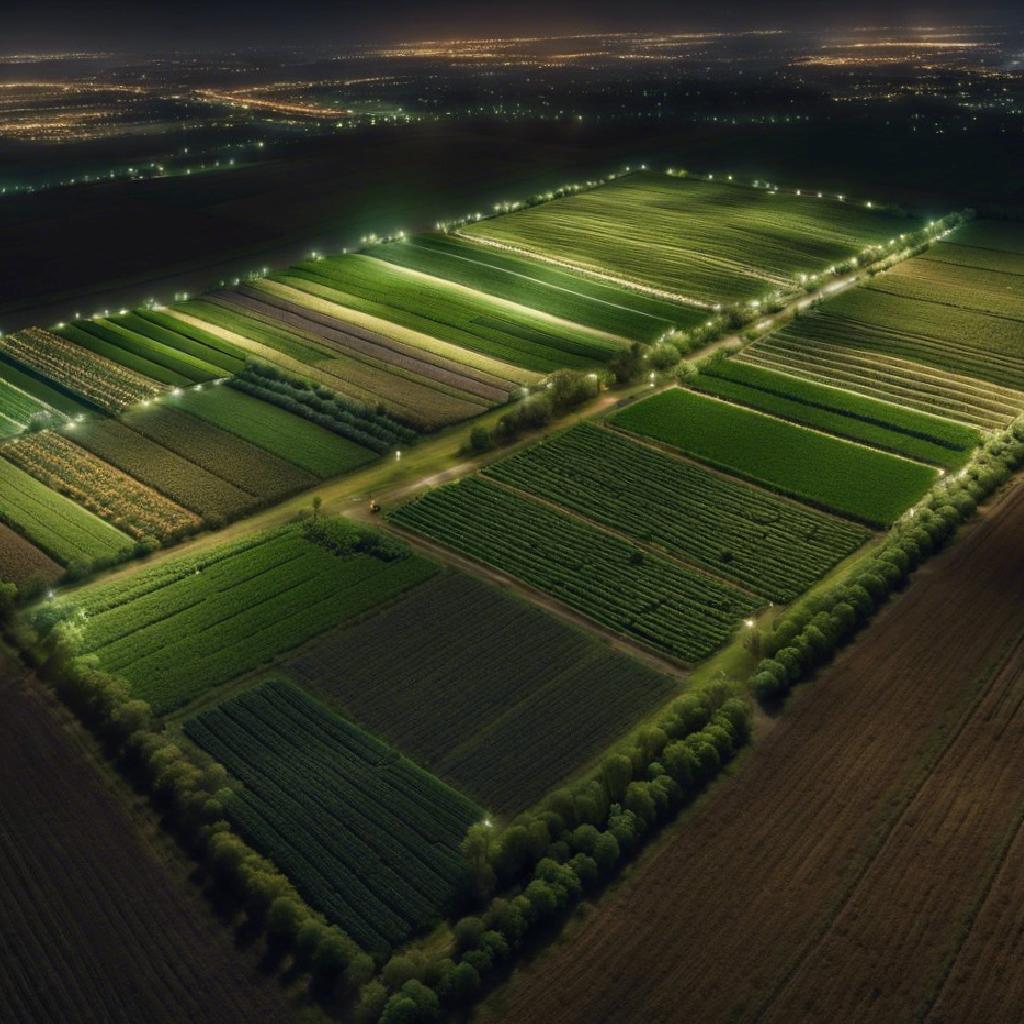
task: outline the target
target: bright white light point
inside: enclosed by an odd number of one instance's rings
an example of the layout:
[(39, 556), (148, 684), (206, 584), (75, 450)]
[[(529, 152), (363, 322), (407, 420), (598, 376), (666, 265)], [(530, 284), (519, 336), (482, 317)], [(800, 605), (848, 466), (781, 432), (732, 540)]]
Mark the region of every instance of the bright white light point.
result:
[(180, 387), (175, 387), (172, 391), (172, 395), (176, 397), (181, 395), (181, 391)]
[(395, 462), (400, 461), (401, 457), (401, 453), (402, 454), (400, 450), (396, 450), (395, 455)]
[(490, 828), (494, 825), (489, 817), (484, 817), (482, 824), (487, 828)]
[(748, 628), (753, 628), (755, 623), (753, 619), (744, 619), (744, 626)]

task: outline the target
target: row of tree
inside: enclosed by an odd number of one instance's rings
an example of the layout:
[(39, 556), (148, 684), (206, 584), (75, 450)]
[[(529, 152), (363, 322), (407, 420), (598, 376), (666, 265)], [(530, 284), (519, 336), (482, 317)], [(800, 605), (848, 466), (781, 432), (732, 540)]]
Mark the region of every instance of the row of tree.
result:
[(785, 697), (794, 685), (802, 681), (832, 657), (908, 579), (911, 573), (932, 554), (947, 544), (962, 523), (973, 515), (978, 504), (1009, 479), (1013, 472), (1024, 464), (1024, 418), (987, 443), (962, 475), (938, 485), (926, 500), (893, 528), (883, 544), (840, 583), (825, 592), (809, 598), (780, 618), (764, 641), (767, 657), (761, 660), (751, 681), (757, 699), (769, 704)]
[[(251, 848), (230, 826), (224, 809), (231, 796), (226, 770), (217, 762), (174, 741), (146, 702), (132, 698), (124, 680), (95, 669), (84, 659), (76, 659), (61, 623), (43, 639), (23, 618), (7, 617), (8, 632), (76, 715), (94, 732), (126, 774), (145, 790), (188, 852), (207, 868), (221, 894), (230, 898), (252, 928), (263, 930), (276, 952), (293, 954), (298, 965), (308, 970), (320, 988), (354, 991), (373, 976), (377, 965), (346, 933), (308, 906), (285, 875), (274, 864)], [(12, 609), (6, 590), (0, 597), (0, 612)]]
[(519, 815), (499, 837), (485, 822), (472, 827), (462, 847), (475, 875), (480, 912), (461, 918), (455, 925), (453, 947), (433, 955), (414, 950), (391, 957), (378, 976), (361, 988), (356, 1017), (361, 1024), (436, 1021), (442, 1012), (472, 1003), (495, 972), (510, 965), (518, 953), (542, 931), (558, 924), (585, 893), (595, 890), (615, 875), (622, 862), (641, 848), (657, 827), (694, 798), (750, 738), (750, 706), (733, 683), (717, 682), (675, 699), (658, 719), (606, 756), (591, 776), (574, 787), (556, 790), (535, 811)]

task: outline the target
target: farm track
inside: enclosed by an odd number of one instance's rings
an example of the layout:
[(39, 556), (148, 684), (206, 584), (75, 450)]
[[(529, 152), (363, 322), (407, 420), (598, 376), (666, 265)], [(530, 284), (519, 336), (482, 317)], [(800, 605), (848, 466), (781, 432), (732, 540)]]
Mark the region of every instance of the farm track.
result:
[[(958, 543), (926, 566), (910, 586), (821, 677), (802, 692), (755, 748), (747, 765), (648, 857), (563, 945), (517, 976), (477, 1016), (481, 1021), (700, 1022), (909, 1021), (927, 1015), (928, 1024), (1020, 1020), (1023, 980), (1014, 885), (1024, 873), (1024, 840), (1018, 830), (1024, 806), (1017, 783), (1024, 765), (1024, 652), (1024, 611), (1019, 582), (1024, 572), (1024, 487), (1016, 485)], [(990, 936), (998, 962), (988, 963)]]
[(254, 1020), (280, 1023), (293, 1017), (273, 978), (260, 976), (193, 894), (163, 866), (124, 809), (121, 800), (98, 775), (74, 733), (77, 727), (62, 724), (50, 699), (0, 649), (0, 695), (5, 709), (0, 721), (0, 876), (6, 896), (0, 923), (0, 1006), (4, 1022), (81, 1021), (169, 1024), (203, 1019), (242, 1024)]

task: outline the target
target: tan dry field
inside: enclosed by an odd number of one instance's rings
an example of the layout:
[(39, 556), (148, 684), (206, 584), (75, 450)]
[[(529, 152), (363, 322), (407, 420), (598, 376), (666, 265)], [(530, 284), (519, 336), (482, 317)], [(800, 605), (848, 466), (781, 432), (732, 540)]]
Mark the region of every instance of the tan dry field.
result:
[(171, 874), (86, 752), (79, 731), (38, 687), (29, 687), (20, 671), (0, 650), (0, 882), (4, 895), (0, 924), (0, 1019), (7, 1024), (85, 1021), (125, 1024), (175, 1024), (196, 1021), (275, 1024), (293, 1019), (277, 980), (256, 970), (254, 952), (234, 949), (230, 931), (217, 921), (183, 877)]
[(512, 978), (478, 1014), (480, 1020), (567, 1022), (787, 1022), (1006, 1024), (1024, 1019), (1024, 831), (1024, 484), (1006, 492), (953, 547), (933, 560), (837, 662), (801, 691), (737, 772), (655, 849), (560, 945)]

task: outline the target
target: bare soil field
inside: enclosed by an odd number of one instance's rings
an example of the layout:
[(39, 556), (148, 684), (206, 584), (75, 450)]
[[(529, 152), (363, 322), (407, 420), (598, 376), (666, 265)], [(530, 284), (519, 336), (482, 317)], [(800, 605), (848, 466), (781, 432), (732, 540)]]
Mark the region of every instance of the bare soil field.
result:
[(1018, 906), (1024, 867), (1024, 793), (1018, 783), (1024, 771), (1024, 485), (1007, 492), (955, 546), (932, 561), (847, 652), (798, 694), (734, 777), (726, 781), (554, 950), (514, 977), (480, 1012), (480, 1020), (567, 1022), (819, 1022), (998, 1022), (1024, 1019), (1024, 974)]
[(5, 897), (0, 921), (0, 1019), (10, 1023), (80, 1021), (168, 1024), (190, 1021), (282, 1022), (294, 1019), (277, 980), (256, 970), (253, 953), (234, 949), (229, 933), (181, 878), (174, 877), (139, 831), (117, 794), (109, 788), (58, 708), (0, 651), (0, 882)]

